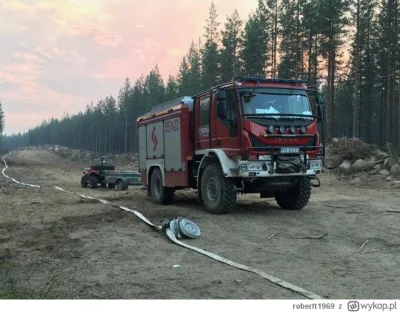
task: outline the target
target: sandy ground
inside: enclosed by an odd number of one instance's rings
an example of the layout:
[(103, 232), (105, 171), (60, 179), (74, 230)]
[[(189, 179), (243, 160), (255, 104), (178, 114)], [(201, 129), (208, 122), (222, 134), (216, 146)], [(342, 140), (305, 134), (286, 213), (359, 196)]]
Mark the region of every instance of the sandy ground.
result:
[(196, 203), (193, 191), (178, 192), (173, 205), (165, 207), (152, 205), (146, 198), (146, 192), (132, 186), (124, 193), (106, 189), (82, 189), (79, 184), (84, 164), (71, 163), (45, 151), (21, 151), (7, 158), (10, 168), (5, 172), (19, 181), (42, 185), (40, 189), (17, 185), (0, 176), (0, 291), (0, 298), (95, 298), (158, 299), (163, 298), (186, 299), (305, 299), (252, 273), (234, 268), (173, 244), (166, 237), (150, 228), (134, 215), (94, 201), (83, 199), (76, 195), (54, 190), (54, 185), (95, 197), (99, 197), (138, 210), (155, 223), (178, 216), (184, 216), (197, 223), (202, 231), (201, 237), (187, 242), (232, 260), (261, 270), (327, 298), (360, 298), (393, 299), (399, 297), (400, 271), (400, 219), (399, 190), (382, 190), (345, 185), (329, 176), (323, 177), (321, 189), (313, 189), (312, 198), (307, 208), (301, 211), (284, 211), (278, 208), (273, 200), (260, 199), (255, 195), (240, 196), (236, 210), (230, 215), (218, 216), (210, 215)]

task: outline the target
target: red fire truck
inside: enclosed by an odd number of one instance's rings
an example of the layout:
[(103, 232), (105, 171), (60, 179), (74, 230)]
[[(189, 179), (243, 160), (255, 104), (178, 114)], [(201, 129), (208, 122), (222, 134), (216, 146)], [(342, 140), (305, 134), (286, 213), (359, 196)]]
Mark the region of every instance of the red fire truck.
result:
[(137, 119), (138, 133), (139, 169), (143, 183), (147, 186), (148, 195), (154, 203), (165, 205), (172, 203), (175, 190), (190, 188), (197, 189), (198, 201), (203, 204), (208, 212), (215, 214), (230, 213), (236, 204), (237, 194), (259, 193), (261, 198), (275, 198), (279, 206), (284, 209), (297, 210), (304, 208), (308, 203), (311, 193), (311, 188), (321, 186), (317, 176), (321, 171), (325, 153), (323, 144), (324, 102), (323, 97), (316, 87), (308, 87), (299, 80), (272, 79), (255, 77), (240, 78), (212, 88), (192, 97), (186, 96), (173, 101), (156, 106), (149, 112)]

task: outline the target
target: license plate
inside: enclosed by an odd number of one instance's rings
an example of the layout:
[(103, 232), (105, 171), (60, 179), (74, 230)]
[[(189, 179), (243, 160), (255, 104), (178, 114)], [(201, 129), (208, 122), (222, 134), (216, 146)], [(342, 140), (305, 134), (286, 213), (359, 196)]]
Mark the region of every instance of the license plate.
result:
[(280, 152), (283, 154), (299, 154), (299, 147), (283, 147)]
[(249, 171), (262, 171), (263, 169), (263, 168), (262, 164), (247, 164), (247, 167)]

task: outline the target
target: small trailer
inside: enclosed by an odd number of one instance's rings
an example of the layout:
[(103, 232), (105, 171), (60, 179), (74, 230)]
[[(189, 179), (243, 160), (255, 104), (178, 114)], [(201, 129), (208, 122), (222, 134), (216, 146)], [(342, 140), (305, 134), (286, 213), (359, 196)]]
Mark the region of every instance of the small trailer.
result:
[(107, 186), (111, 189), (117, 188), (119, 191), (128, 189), (128, 185), (143, 185), (140, 173), (137, 171), (115, 171), (115, 166), (104, 161), (104, 156), (99, 164), (92, 164), (89, 168), (85, 168), (83, 172), (83, 176), (81, 178), (81, 186), (85, 188), (89, 186), (94, 189), (98, 187), (99, 183), (103, 187), (107, 187)]
[(119, 191), (128, 189), (128, 185), (143, 185), (140, 174), (139, 172), (131, 171), (132, 172), (122, 171), (105, 171), (104, 176), (105, 177), (104, 182), (108, 184), (109, 189), (113, 189), (116, 187)]

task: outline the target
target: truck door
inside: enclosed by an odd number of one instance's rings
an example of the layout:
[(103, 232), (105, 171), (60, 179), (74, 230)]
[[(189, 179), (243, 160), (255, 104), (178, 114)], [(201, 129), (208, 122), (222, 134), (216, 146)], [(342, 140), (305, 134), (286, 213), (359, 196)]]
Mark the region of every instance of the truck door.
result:
[(238, 103), (235, 90), (232, 86), (232, 88), (226, 88), (227, 114), (226, 118), (224, 119), (219, 118), (217, 114), (216, 91), (213, 95), (211, 114), (212, 125), (211, 128), (211, 148), (225, 148), (238, 149), (240, 148), (239, 131), (239, 116)]
[(197, 97), (195, 101), (195, 142), (195, 146), (196, 150), (210, 149), (210, 123), (211, 101), (211, 94), (207, 92), (207, 94)]

